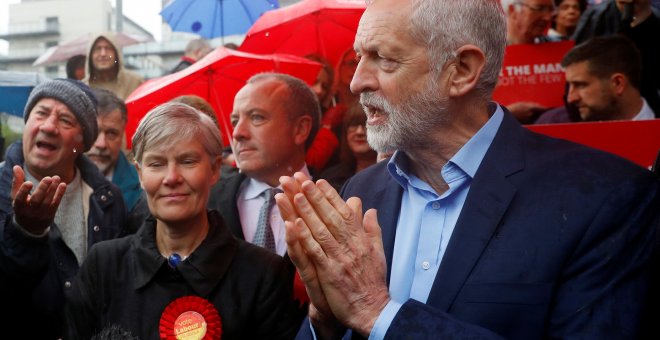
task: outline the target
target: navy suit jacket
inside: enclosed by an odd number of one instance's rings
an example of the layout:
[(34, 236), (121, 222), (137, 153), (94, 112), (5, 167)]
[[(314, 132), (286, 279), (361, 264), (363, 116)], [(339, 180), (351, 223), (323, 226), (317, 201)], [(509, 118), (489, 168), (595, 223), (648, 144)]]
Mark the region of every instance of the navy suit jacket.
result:
[[(398, 312), (386, 334), (386, 338), (503, 338), (526, 339), (579, 337), (594, 338), (633, 338), (638, 335), (639, 324), (648, 290), (648, 264), (653, 250), (660, 204), (658, 179), (650, 172), (620, 158), (572, 143), (539, 135), (521, 127), (509, 113), (505, 111), (505, 117), (471, 184), (469, 192), (426, 303), (408, 300)], [(388, 174), (386, 161), (359, 173), (345, 184), (342, 193), (344, 198), (355, 196), (362, 198), (364, 211), (375, 207), (381, 228), (388, 270), (391, 266), (396, 230), (399, 214), (403, 188)], [(298, 337), (309, 336), (309, 328), (305, 324)]]
[[(237, 202), (241, 185), (245, 180), (249, 179), (245, 174), (240, 172), (236, 168), (222, 167), (220, 180), (211, 188), (207, 205), (207, 209), (216, 210), (220, 213), (228, 227), (238, 239), (245, 240), (244, 234), (242, 228)], [(310, 175), (314, 176), (314, 172), (309, 168)], [(285, 254), (285, 259), (289, 256)]]

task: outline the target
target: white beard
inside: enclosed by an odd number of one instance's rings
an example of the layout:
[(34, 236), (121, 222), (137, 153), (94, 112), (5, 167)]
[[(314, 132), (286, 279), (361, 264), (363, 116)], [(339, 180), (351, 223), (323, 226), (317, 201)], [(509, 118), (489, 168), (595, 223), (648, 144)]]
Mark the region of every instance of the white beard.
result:
[[(438, 92), (436, 84), (427, 84), (424, 91), (404, 99), (402, 104), (396, 106), (391, 104), (383, 97), (373, 92), (365, 92), (360, 95), (360, 103), (364, 106), (365, 113), (369, 116), (375, 113), (386, 115), (386, 122), (380, 125), (367, 125), (367, 139), (370, 146), (378, 152), (391, 152), (397, 150), (407, 150), (429, 147), (429, 137), (435, 127), (447, 121), (446, 98), (436, 98)], [(371, 108), (376, 109), (374, 113)]]

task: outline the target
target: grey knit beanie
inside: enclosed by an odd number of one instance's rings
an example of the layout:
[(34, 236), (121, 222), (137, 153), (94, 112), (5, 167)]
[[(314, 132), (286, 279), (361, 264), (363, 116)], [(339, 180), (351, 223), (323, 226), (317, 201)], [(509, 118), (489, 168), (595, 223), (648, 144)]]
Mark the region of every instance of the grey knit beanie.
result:
[(84, 148), (84, 152), (88, 151), (94, 143), (98, 135), (97, 114), (97, 100), (90, 88), (85, 84), (76, 80), (57, 78), (39, 84), (33, 89), (28, 99), (24, 112), (24, 121), (27, 122), (30, 112), (39, 100), (43, 98), (53, 98), (65, 104), (72, 112), (76, 117), (82, 128)]

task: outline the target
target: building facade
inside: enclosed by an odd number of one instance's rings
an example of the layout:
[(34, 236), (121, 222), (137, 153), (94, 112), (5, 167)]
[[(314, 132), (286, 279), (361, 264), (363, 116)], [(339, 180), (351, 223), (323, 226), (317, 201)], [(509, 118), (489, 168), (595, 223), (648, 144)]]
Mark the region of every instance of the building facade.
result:
[[(34, 61), (50, 47), (72, 40), (90, 32), (114, 31), (116, 22), (114, 9), (110, 4), (109, 0), (22, 0), (22, 2), (9, 5), (9, 23), (8, 28), (0, 32), (0, 39), (7, 41), (9, 45), (8, 54), (0, 57), (0, 70), (31, 72), (38, 72), (49, 77), (65, 76), (65, 61), (41, 66), (33, 66)], [(153, 38), (150, 32), (124, 16), (123, 25), (123, 31)]]
[[(0, 70), (28, 72), (37, 72), (50, 78), (66, 76), (65, 66), (66, 61), (37, 66), (32, 65), (50, 47), (72, 40), (90, 32), (117, 31), (116, 11), (109, 0), (23, 0), (19, 3), (9, 5), (9, 24), (7, 29), (0, 28), (0, 39), (7, 41), (9, 46), (7, 55), (0, 55)], [(199, 37), (193, 34), (173, 32), (164, 21), (162, 27), (162, 40), (154, 41), (123, 47), (123, 55), (126, 66), (136, 71), (147, 79), (167, 74), (178, 62), (188, 41)], [(121, 28), (123, 32), (133, 33), (154, 39), (151, 33), (127, 17), (122, 15)], [(226, 43), (240, 44), (245, 36), (238, 35), (210, 40), (211, 46), (216, 47)], [(301, 0), (279, 0), (281, 8)], [(161, 0), (162, 9), (173, 0)]]

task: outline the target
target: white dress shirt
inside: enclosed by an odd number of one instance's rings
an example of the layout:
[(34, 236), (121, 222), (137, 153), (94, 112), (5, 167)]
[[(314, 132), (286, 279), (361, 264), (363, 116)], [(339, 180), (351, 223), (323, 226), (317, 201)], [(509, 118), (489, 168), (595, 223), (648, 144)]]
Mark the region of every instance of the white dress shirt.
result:
[[(246, 241), (253, 243), (258, 223), (260, 210), (265, 200), (264, 193), (265, 190), (271, 188), (268, 184), (249, 177), (240, 185), (237, 203), (243, 234)], [(277, 205), (274, 205), (269, 215), (270, 223), (273, 233), (277, 255), (283, 256), (286, 252), (287, 247), (285, 239), (285, 229), (284, 222), (281, 217)], [(311, 178), (307, 166), (303, 165), (298, 171), (304, 173)], [(277, 187), (281, 189), (281, 185)]]
[(643, 102), (643, 104), (642, 108), (638, 114), (632, 119), (633, 121), (648, 120), (655, 119), (655, 114), (653, 110), (650, 107), (647, 102), (644, 98), (642, 98)]

